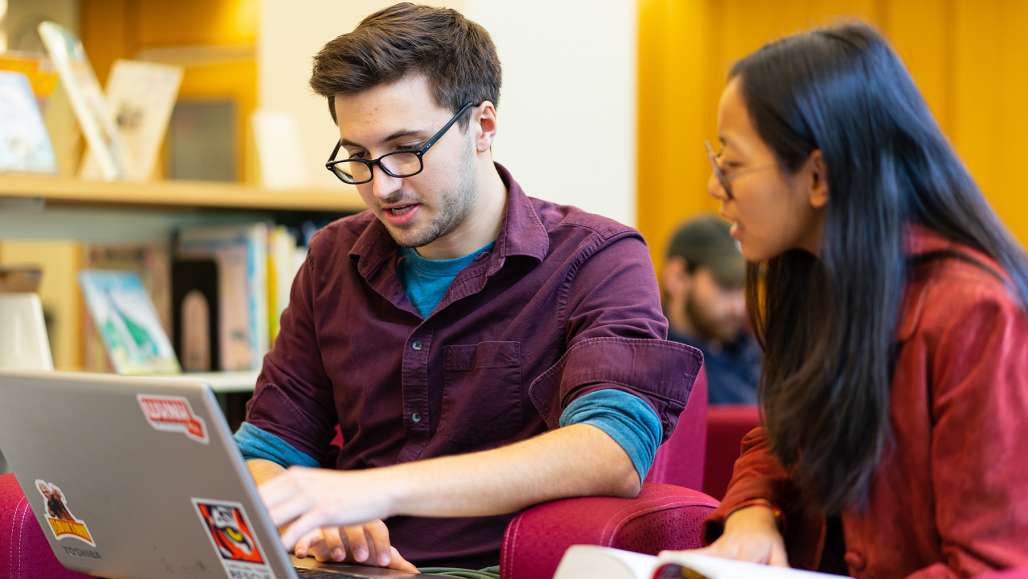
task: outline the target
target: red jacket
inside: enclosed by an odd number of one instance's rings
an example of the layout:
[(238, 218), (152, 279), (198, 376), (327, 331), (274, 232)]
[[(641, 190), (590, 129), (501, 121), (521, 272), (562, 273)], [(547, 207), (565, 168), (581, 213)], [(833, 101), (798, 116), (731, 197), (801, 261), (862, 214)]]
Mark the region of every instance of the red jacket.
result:
[[(866, 511), (846, 510), (841, 515), (846, 547), (845, 561), (853, 576), (874, 578), (893, 577), (941, 578), (972, 575), (994, 569), (1028, 566), (1028, 315), (998, 276), (964, 260), (947, 258), (929, 261), (911, 272), (896, 335), (902, 344), (893, 380), (890, 413), (893, 438), (873, 477)], [(747, 434), (724, 501), (707, 522), (707, 539), (716, 538), (727, 515), (755, 499), (765, 499), (782, 511), (782, 526), (791, 565), (815, 569), (820, 561), (826, 530), (824, 517), (803, 501), (786, 472), (771, 453), (762, 427)], [(1001, 273), (998, 265), (978, 252), (952, 243), (925, 229), (915, 229), (909, 238), (908, 253), (913, 256), (954, 249)]]

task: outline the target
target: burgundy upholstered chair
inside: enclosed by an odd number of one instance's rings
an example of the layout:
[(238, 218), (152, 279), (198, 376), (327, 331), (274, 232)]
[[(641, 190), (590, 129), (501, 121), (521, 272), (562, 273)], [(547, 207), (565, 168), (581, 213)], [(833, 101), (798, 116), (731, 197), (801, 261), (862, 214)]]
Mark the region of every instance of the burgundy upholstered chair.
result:
[(707, 443), (702, 488), (704, 493), (721, 500), (724, 496), (730, 481), (735, 461), (740, 456), (742, 438), (759, 424), (759, 411), (756, 405), (726, 405), (722, 406), (711, 406), (708, 411), (707, 430)]
[(14, 579), (31, 579), (44, 578), (61, 579), (84, 578), (88, 576), (66, 570), (55, 558), (29, 505), (13, 473), (0, 475), (0, 577)]

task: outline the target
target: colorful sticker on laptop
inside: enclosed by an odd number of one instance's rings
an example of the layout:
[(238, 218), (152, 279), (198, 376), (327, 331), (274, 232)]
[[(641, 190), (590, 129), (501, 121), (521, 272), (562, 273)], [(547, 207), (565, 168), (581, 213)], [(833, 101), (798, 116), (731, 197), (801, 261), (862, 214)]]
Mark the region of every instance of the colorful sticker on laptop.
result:
[(215, 550), (229, 578), (261, 579), (274, 577), (268, 565), (246, 513), (240, 503), (197, 498), (192, 498), (192, 502), (198, 515)]
[(52, 533), (57, 540), (73, 538), (83, 542), (91, 546), (96, 547), (92, 534), (84, 521), (74, 516), (68, 506), (66, 498), (60, 488), (53, 484), (37, 478), (35, 482), (36, 488), (42, 496), (45, 502), (46, 510), (45, 518)]
[(205, 421), (194, 413), (188, 400), (184, 397), (138, 394), (137, 399), (144, 415), (151, 427), (160, 431), (184, 433), (189, 439), (208, 445), (209, 440)]

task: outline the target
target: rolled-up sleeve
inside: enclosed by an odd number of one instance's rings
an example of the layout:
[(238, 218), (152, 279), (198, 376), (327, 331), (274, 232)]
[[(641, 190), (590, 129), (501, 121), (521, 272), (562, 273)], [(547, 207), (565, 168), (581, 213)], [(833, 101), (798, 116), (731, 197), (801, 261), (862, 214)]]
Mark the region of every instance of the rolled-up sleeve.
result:
[(256, 385), (254, 396), (247, 405), (246, 422), (285, 441), (295, 449), (316, 459), (324, 465), (331, 461), (330, 442), (337, 419), (333, 403), (331, 383), (325, 372), (319, 352), (315, 316), (315, 295), (317, 287), (317, 273), (315, 265), (316, 237), (307, 259), (296, 276), (290, 294), (290, 302), (281, 319), (281, 329), (272, 349), (265, 358)]
[(645, 245), (637, 233), (627, 232), (608, 238), (598, 235), (593, 245), (585, 250), (571, 269), (561, 295), (559, 315), (565, 322), (568, 347), (561, 359), (530, 383), (529, 394), (532, 402), (550, 428), (557, 428), (562, 410), (579, 396), (604, 388), (620, 389), (637, 396), (653, 408), (660, 420), (664, 440), (669, 436), (687, 402), (702, 363), (702, 354), (692, 347), (667, 341), (667, 322), (662, 312), (655, 274)]

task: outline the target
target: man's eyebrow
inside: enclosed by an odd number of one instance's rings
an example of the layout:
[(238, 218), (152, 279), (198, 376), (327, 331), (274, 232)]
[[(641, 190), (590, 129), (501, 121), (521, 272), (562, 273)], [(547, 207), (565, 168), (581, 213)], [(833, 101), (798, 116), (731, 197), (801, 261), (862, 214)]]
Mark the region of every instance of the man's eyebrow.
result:
[[(421, 136), (424, 132), (416, 130), (399, 130), (389, 135), (380, 142), (385, 143), (409, 136)], [(367, 148), (362, 145), (344, 138), (340, 140), (342, 147), (356, 147), (365, 149)]]

